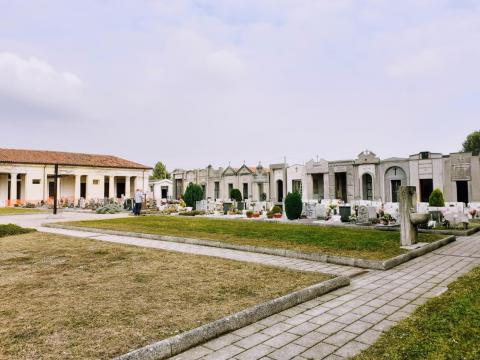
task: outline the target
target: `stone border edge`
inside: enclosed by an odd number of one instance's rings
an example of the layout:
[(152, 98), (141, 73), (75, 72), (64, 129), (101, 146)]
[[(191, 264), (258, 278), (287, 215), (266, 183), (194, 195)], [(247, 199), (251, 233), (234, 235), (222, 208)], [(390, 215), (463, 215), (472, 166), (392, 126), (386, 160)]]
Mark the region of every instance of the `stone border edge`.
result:
[(427, 253), (431, 252), (456, 240), (456, 236), (452, 235), (447, 237), (428, 244), (419, 248), (400, 255), (390, 259), (384, 261), (383, 264), (384, 269), (387, 270), (397, 266), (410, 260), (423, 255)]
[(223, 318), (174, 336), (132, 351), (126, 354), (116, 357), (115, 360), (162, 360), (181, 353), (193, 347), (206, 342), (226, 333), (231, 332), (297, 305), (325, 294), (339, 288), (350, 284), (350, 278), (341, 276), (311, 286), (249, 308)]
[(320, 253), (306, 253), (297, 251), (282, 249), (266, 248), (248, 245), (240, 245), (225, 243), (217, 241), (152, 234), (139, 233), (95, 228), (85, 227), (80, 227), (58, 223), (48, 223), (40, 225), (43, 227), (56, 228), (69, 230), (89, 232), (121, 236), (126, 236), (142, 238), (153, 240), (173, 242), (205, 246), (273, 255), (286, 257), (348, 266), (376, 270), (386, 270), (445, 245), (455, 240), (455, 236), (450, 236), (436, 241), (420, 248), (387, 260), (374, 260), (322, 254)]

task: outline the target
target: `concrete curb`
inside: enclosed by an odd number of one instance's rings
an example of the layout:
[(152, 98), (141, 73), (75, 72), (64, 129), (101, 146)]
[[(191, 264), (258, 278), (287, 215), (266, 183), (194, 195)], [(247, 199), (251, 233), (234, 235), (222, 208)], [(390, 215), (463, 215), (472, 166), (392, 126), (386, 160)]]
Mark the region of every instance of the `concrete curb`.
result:
[(387, 270), (406, 262), (412, 259), (423, 255), (429, 252), (431, 252), (456, 240), (456, 237), (452, 235), (447, 237), (428, 244), (420, 248), (410, 251), (406, 253), (387, 260), (383, 262), (384, 270)]
[(345, 277), (339, 277), (311, 286), (258, 305), (249, 308), (234, 314), (180, 334), (146, 346), (115, 358), (117, 360), (159, 360), (171, 357), (198, 345), (213, 339), (225, 333), (233, 331), (248, 325), (302, 303), (313, 299), (336, 289), (350, 284), (349, 278)]
[[(258, 253), (321, 262), (375, 270), (387, 270), (402, 263), (436, 249), (450, 242), (455, 240), (455, 236), (450, 236), (444, 239), (439, 240), (420, 248), (387, 260), (373, 260), (323, 254), (319, 253), (306, 253), (292, 250), (268, 248), (246, 245), (239, 245), (226, 243), (217, 241), (161, 235), (130, 232), (66, 225), (59, 223), (42, 224), (43, 227), (58, 228), (62, 229), (98, 233), (112, 235), (135, 237), (148, 239), (197, 245)], [(448, 242), (444, 241), (450, 239)], [(391, 264), (397, 264), (392, 266)]]
[[(480, 226), (478, 226), (465, 230), (457, 229), (445, 230), (423, 229), (418, 229), (419, 233), (436, 234), (444, 235), (465, 236), (469, 236), (474, 234), (480, 231)], [(375, 229), (381, 231), (395, 231), (399, 232), (400, 230), (399, 228), (395, 227), (388, 227), (376, 226)]]

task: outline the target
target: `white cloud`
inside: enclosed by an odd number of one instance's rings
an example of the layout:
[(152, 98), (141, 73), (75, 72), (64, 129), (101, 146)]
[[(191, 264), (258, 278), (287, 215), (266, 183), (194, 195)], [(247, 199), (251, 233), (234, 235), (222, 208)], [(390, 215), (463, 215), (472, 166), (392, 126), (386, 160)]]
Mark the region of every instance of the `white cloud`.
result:
[(405, 77), (409, 77), (424, 76), (436, 73), (444, 68), (444, 62), (438, 52), (432, 49), (423, 49), (417, 53), (406, 56), (387, 66), (387, 71), (391, 76), (400, 78)]
[(82, 80), (75, 74), (58, 70), (48, 63), (35, 57), (23, 58), (11, 52), (0, 52), (0, 96), (6, 96), (22, 103), (28, 103), (37, 106), (41, 106), (67, 108), (77, 105), (81, 97), (84, 84)]

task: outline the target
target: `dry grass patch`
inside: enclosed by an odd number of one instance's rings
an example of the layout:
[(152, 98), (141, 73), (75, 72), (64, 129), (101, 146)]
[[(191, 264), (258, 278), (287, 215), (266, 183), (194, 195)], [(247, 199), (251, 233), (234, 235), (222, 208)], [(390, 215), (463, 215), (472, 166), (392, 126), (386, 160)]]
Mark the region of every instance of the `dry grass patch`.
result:
[(49, 211), (46, 209), (26, 208), (6, 207), (4, 208), (0, 208), (0, 216), (5, 215), (9, 215), (28, 214), (32, 214), (45, 213)]
[(109, 358), (198, 326), (251, 306), (327, 279), (327, 275), (294, 271), (210, 257), (191, 255), (42, 233), (33, 233), (0, 238), (0, 354), (0, 358), (62, 359), (75, 358)]

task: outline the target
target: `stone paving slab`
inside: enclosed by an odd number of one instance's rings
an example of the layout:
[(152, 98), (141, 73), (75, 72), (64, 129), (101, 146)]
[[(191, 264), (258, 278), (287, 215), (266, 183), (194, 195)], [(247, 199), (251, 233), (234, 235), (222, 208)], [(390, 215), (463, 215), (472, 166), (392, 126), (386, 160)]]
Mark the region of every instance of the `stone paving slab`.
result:
[(454, 243), (448, 245), (439, 252), (432, 252), (388, 271), (373, 271), (352, 279), (350, 286), (339, 289), (303, 304), (249, 326), (247, 331), (237, 330), (232, 341), (223, 343), (225, 347), (209, 353), (202, 357), (196, 357), (206, 349), (201, 346), (177, 356), (176, 360), (222, 359), (226, 349), (243, 341), (238, 339), (266, 339), (251, 348), (235, 354), (230, 353), (231, 359), (273, 359), (280, 360), (331, 359), (336, 360), (349, 358), (367, 348), (376, 341), (381, 334), (413, 312), (417, 307), (433, 297), (438, 296), (446, 290), (447, 285), (476, 266), (480, 265), (480, 259), (476, 255), (480, 250), (480, 235), (464, 238), (460, 238)]

